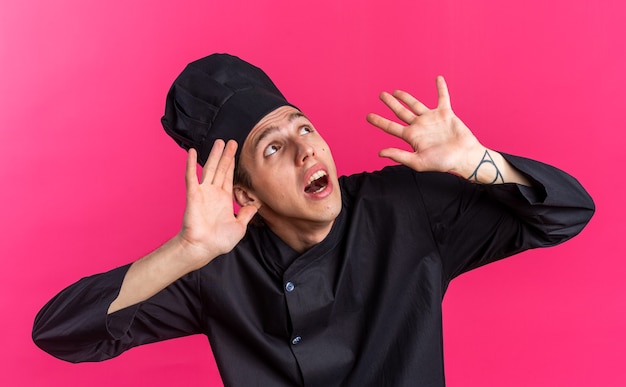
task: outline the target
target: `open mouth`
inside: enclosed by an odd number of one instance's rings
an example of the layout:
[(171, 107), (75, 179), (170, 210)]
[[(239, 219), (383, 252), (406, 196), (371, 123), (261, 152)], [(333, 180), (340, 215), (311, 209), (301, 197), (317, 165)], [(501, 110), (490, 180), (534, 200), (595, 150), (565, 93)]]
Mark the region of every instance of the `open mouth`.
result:
[(304, 190), (307, 194), (313, 194), (318, 193), (324, 190), (328, 185), (328, 176), (326, 172), (322, 170), (315, 172), (310, 178), (307, 185)]

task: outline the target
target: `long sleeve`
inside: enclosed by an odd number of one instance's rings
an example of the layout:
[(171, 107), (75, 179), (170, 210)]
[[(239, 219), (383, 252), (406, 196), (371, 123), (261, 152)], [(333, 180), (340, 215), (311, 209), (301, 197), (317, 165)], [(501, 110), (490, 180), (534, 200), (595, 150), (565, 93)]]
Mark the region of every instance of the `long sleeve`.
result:
[(533, 160), (509, 155), (504, 155), (509, 162), (533, 181), (533, 188), (514, 184), (492, 185), (477, 185), (449, 175), (436, 174), (418, 182), (434, 235), (439, 247), (443, 261), (444, 275), (448, 281), (466, 271), (531, 248), (553, 246), (576, 236), (590, 220), (595, 210), (594, 204), (590, 196), (575, 178), (556, 168)]
[(35, 318), (33, 330), (33, 341), (43, 350), (60, 359), (72, 362), (101, 361), (117, 356), (126, 350), (138, 345), (201, 332), (199, 321), (202, 307), (197, 295), (196, 279), (192, 274), (184, 277), (148, 300), (109, 315), (107, 311), (110, 304), (116, 298), (129, 265), (108, 272), (84, 278), (63, 290), (46, 304)]

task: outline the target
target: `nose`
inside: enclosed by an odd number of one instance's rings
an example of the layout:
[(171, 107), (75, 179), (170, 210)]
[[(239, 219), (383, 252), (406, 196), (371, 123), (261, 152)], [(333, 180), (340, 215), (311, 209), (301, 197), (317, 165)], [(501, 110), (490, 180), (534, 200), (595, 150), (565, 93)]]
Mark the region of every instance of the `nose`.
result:
[(312, 144), (309, 143), (304, 141), (298, 141), (297, 144), (297, 162), (300, 164), (304, 164), (305, 161), (310, 157), (314, 156), (315, 154), (315, 150)]

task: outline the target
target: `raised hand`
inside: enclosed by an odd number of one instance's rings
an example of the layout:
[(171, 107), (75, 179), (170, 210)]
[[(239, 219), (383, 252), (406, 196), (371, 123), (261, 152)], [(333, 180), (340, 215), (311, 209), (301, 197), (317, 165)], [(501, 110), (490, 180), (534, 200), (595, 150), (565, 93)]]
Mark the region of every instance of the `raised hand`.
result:
[(233, 199), (232, 192), (234, 168), (235, 163), (234, 158), (237, 147), (237, 142), (230, 140), (227, 145), (221, 140), (217, 140), (213, 146), (203, 169), (200, 181), (198, 181), (196, 170), (197, 154), (194, 149), (190, 149), (187, 161), (186, 174), (187, 204), (184, 216), (182, 229), (179, 235), (191, 254), (189, 258), (197, 259), (199, 267), (206, 264), (207, 260), (228, 252), (244, 237), (247, 225), (256, 212), (256, 208), (252, 206), (245, 206), (240, 209), (238, 215), (234, 215)]
[(247, 225), (256, 212), (256, 208), (251, 206), (242, 207), (236, 217), (234, 213), (232, 191), (234, 168), (234, 156), (238, 145), (234, 140), (225, 145), (220, 139), (214, 145), (206, 162), (200, 181), (198, 181), (196, 170), (197, 154), (193, 148), (189, 152), (186, 171), (187, 202), (181, 231), (156, 250), (133, 263), (125, 275), (118, 297), (109, 306), (108, 313), (114, 312), (147, 299), (184, 275), (205, 265), (218, 256), (232, 250), (245, 234)]
[(392, 148), (384, 148), (378, 153), (382, 157), (386, 157), (419, 171), (429, 171), (452, 172), (468, 178), (476, 167), (486, 150), (479, 142), (467, 126), (452, 111), (447, 85), (443, 77), (437, 77), (438, 103), (436, 109), (430, 109), (407, 92), (398, 90), (390, 94), (385, 92), (381, 93), (380, 98), (403, 123), (395, 122), (372, 113), (368, 114), (367, 119), (370, 123), (388, 133), (404, 140), (412, 147), (413, 152)]

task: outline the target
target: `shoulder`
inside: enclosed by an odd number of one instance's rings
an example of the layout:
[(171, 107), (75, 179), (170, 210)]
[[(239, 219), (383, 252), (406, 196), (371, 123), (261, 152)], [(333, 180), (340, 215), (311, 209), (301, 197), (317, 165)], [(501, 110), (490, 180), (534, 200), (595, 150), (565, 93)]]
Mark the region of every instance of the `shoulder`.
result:
[(366, 172), (340, 177), (340, 184), (344, 198), (351, 199), (360, 197), (389, 196), (407, 196), (413, 199), (418, 195), (434, 196), (450, 194), (458, 191), (468, 184), (465, 180), (451, 174), (436, 172), (417, 172), (403, 165), (384, 167), (381, 171)]
[(415, 172), (408, 168), (403, 166), (386, 167), (381, 170), (370, 172), (364, 172), (346, 176), (342, 176), (339, 180), (342, 191), (349, 196), (365, 191), (384, 191), (397, 186), (395, 183), (413, 184)]

